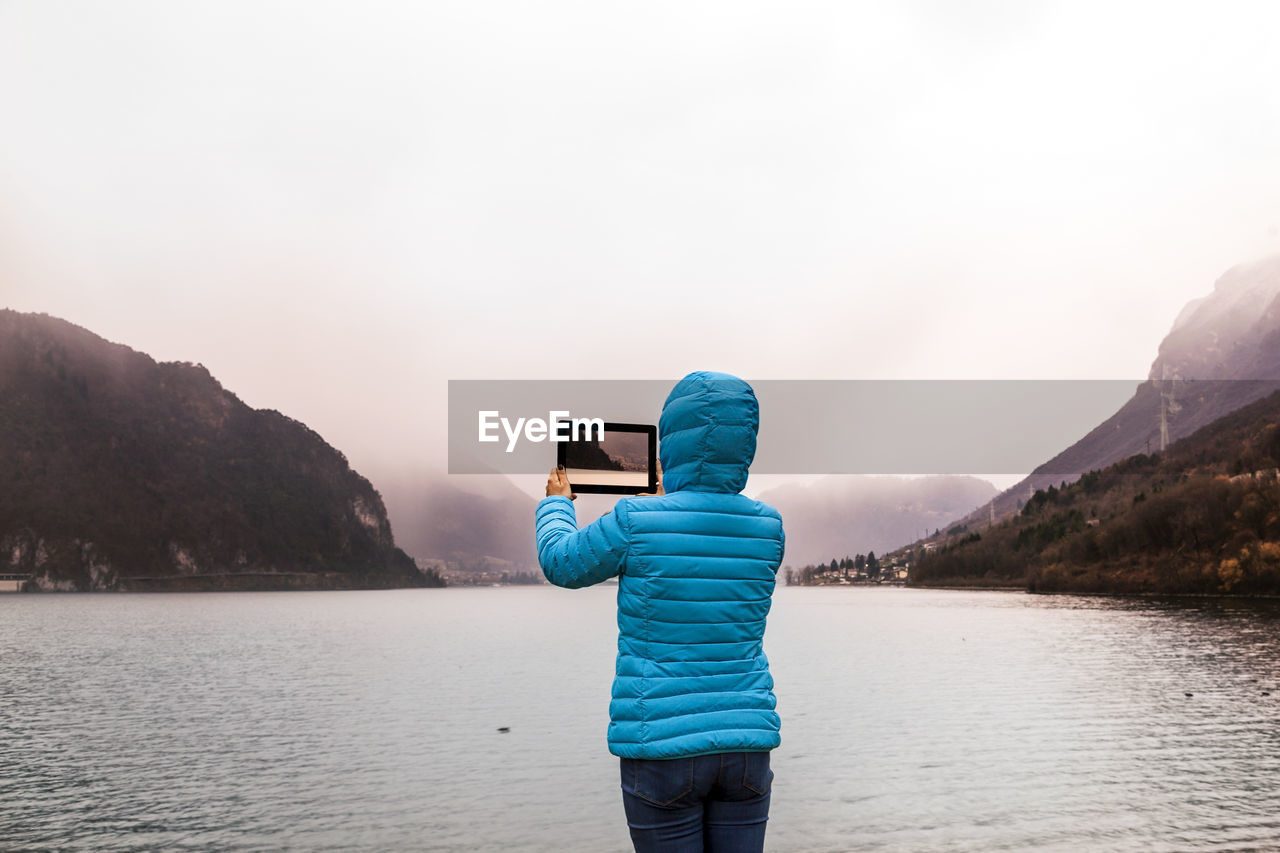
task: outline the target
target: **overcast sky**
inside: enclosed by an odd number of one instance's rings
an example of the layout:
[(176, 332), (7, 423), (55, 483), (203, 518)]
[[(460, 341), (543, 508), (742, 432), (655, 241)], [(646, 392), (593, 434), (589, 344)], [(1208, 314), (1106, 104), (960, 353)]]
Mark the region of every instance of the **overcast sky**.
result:
[(0, 2), (0, 305), (59, 316), (161, 359), (199, 361), (251, 406), (276, 408), (313, 426), (367, 475), (443, 466), (445, 385), (447, 378), (673, 377), (704, 367), (764, 378), (1143, 378), (1173, 317), (1230, 266), (1280, 250), (1280, 3), (880, 3), (129, 3), (109, 3)]

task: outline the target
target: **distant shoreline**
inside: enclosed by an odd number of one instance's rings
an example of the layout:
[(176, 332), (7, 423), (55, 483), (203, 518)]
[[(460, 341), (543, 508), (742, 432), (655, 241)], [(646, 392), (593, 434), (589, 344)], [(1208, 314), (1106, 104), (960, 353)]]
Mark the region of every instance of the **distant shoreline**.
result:
[[(1272, 594), (1179, 593), (1169, 592), (1120, 592), (1098, 591), (1033, 591), (1022, 585), (996, 585), (936, 584), (909, 584), (904, 587), (895, 585), (889, 588), (950, 591), (981, 591), (1019, 593), (1028, 595), (1047, 596), (1100, 597), (1143, 599), (1170, 599), (1259, 600), (1280, 600), (1280, 595)], [(814, 588), (826, 587), (839, 588), (872, 588), (888, 585), (865, 584), (794, 584), (791, 586)]]
[(1280, 595), (1272, 594), (1183, 593), (1167, 592), (1119, 592), (1097, 591), (1032, 591), (1023, 586), (983, 586), (922, 584), (909, 586), (906, 588), (919, 589), (960, 591), (987, 591), (1020, 592), (1030, 595), (1043, 596), (1105, 597), (1118, 598), (1163, 599), (1170, 598), (1200, 599), (1267, 600), (1280, 600)]
[(170, 576), (131, 576), (120, 578), (110, 587), (91, 589), (41, 587), (28, 580), (17, 589), (5, 594), (28, 595), (165, 593), (304, 591), (327, 591), (438, 588), (444, 587), (428, 583), (404, 583), (404, 575), (376, 575), (356, 576), (335, 572), (256, 572), (247, 572), (202, 573)]
[(948, 590), (973, 591), (992, 591), (1030, 593), (1025, 584), (1017, 585), (971, 585), (963, 584), (949, 585), (927, 584), (908, 584), (906, 588), (913, 589)]

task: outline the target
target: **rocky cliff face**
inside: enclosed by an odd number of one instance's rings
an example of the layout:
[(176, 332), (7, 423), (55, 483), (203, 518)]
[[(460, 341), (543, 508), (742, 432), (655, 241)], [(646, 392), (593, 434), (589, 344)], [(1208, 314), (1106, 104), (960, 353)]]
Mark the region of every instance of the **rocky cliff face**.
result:
[(162, 363), (57, 318), (0, 310), (0, 483), (0, 573), (29, 573), (34, 588), (55, 590), (305, 588), (420, 586), (432, 583), (395, 544), (382, 500), (369, 482), (351, 469), (343, 455), (304, 425), (272, 410), (253, 410), (220, 385), (200, 364)]

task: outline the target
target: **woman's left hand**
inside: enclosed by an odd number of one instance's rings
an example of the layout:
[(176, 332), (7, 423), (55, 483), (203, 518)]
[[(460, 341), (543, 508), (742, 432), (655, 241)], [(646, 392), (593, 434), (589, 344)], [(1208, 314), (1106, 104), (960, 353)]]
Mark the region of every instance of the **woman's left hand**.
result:
[(655, 492), (645, 492), (639, 493), (635, 496), (658, 496), (665, 495), (665, 490), (663, 484), (663, 479), (661, 463), (655, 460), (657, 485)]

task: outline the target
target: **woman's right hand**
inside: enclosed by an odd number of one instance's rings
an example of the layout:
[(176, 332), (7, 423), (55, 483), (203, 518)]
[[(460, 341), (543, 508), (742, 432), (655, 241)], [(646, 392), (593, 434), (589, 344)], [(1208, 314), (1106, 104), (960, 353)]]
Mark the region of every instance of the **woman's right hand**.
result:
[(557, 466), (551, 470), (546, 487), (546, 497), (562, 496), (576, 501), (577, 495), (573, 493), (565, 469), (561, 466)]

